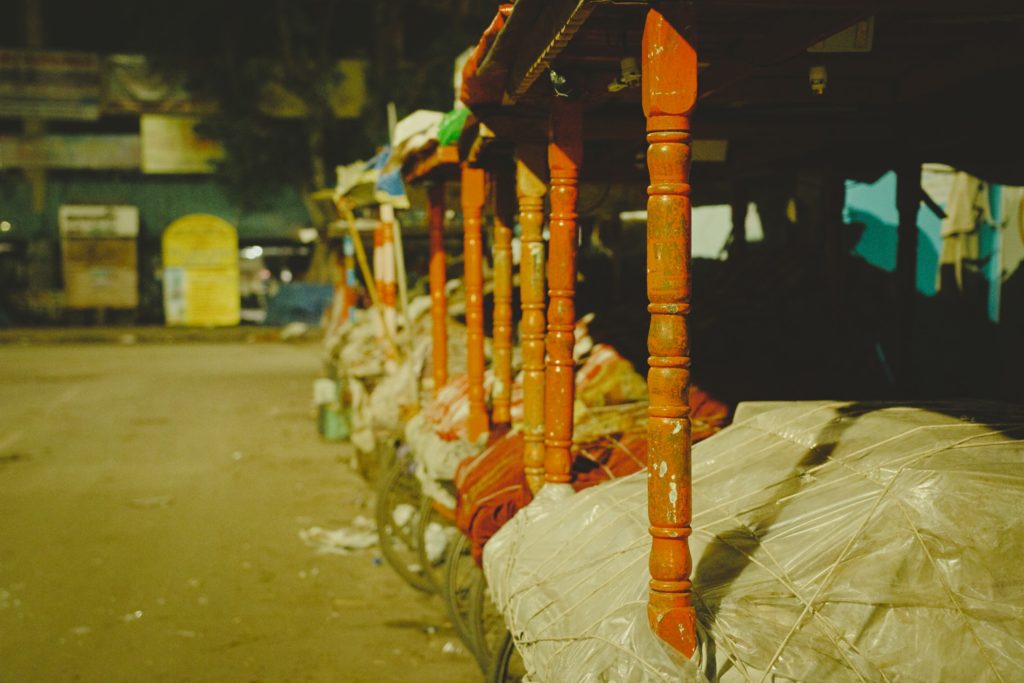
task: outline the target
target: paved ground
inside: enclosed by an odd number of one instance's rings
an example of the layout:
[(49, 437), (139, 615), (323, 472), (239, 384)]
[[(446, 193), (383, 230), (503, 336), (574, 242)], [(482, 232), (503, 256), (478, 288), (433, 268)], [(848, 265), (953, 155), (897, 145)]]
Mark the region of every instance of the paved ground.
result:
[(315, 526), (338, 528), (360, 514), (373, 517), (370, 489), (345, 465), (346, 447), (319, 441), (310, 412), (311, 382), (318, 370), (318, 348), (313, 344), (223, 343), (217, 344), (0, 346), (0, 681), (176, 681), (344, 681), (476, 681), (481, 678), (468, 654), (443, 652), (446, 642), (458, 643), (438, 600), (414, 593), (367, 549), (348, 556), (320, 555), (300, 540), (299, 531)]

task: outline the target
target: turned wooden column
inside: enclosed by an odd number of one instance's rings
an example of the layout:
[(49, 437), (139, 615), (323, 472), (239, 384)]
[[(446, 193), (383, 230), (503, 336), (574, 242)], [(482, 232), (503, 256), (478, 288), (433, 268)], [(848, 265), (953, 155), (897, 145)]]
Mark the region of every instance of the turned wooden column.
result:
[(493, 255), (494, 275), (493, 348), (492, 368), (494, 376), (494, 387), (492, 393), (492, 421), (494, 425), (511, 426), (512, 369), (513, 297), (512, 283), (513, 273), (512, 243), (515, 203), (514, 177), (506, 170), (494, 174), (494, 199), (495, 203)]
[(481, 169), (463, 165), (461, 175), (461, 198), (464, 234), (464, 277), (467, 337), (467, 363), (470, 411), (468, 421), (468, 438), (474, 441), (487, 432), (490, 427), (485, 403), (484, 376), (483, 271), (482, 238), (482, 212), (486, 191), (486, 173)]
[(578, 171), (582, 160), (582, 107), (580, 102), (557, 97), (552, 105), (548, 151), (550, 175), (550, 203), (551, 207), (548, 270), (549, 297), (547, 335), (547, 360), (545, 376), (545, 481), (549, 483), (570, 483), (571, 449), (573, 431), (574, 365), (573, 355), (575, 318), (574, 301), (576, 272)]
[(647, 122), (649, 185), (647, 236), (647, 287), (651, 319), (648, 339), (649, 361), (648, 387), (649, 395), (648, 447), (650, 532), (653, 538), (650, 560), (651, 574), (648, 613), (652, 630), (673, 647), (688, 657), (696, 650), (696, 622), (690, 577), (692, 564), (688, 542), (691, 531), (691, 426), (688, 396), (690, 365), (687, 320), (691, 291), (691, 211), (689, 178), (691, 143), (689, 116), (696, 103), (697, 59), (695, 50), (682, 31), (690, 26), (692, 14), (684, 3), (659, 3), (647, 13), (643, 37), (642, 103)]
[(543, 486), (545, 477), (544, 416), (545, 370), (545, 248), (542, 234), (544, 197), (547, 191), (545, 148), (541, 145), (520, 145), (516, 152), (516, 184), (521, 232), (520, 293), (522, 312), (520, 327), (523, 373), (523, 419), (525, 475), (530, 488), (535, 494)]
[(431, 301), (432, 333), (432, 350), (434, 393), (435, 397), (447, 382), (447, 305), (445, 293), (446, 279), (446, 270), (443, 237), (445, 213), (444, 198), (445, 187), (443, 183), (435, 183), (428, 188), (429, 269), (429, 282)]

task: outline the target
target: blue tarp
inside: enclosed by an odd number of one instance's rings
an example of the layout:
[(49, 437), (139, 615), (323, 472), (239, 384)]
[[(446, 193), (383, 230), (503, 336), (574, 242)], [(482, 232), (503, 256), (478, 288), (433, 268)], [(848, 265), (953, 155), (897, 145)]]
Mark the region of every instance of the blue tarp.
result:
[(268, 300), (265, 326), (282, 326), (292, 322), (300, 322), (315, 326), (319, 326), (324, 310), (330, 306), (333, 295), (333, 288), (331, 284), (291, 283), (281, 285), (277, 293)]

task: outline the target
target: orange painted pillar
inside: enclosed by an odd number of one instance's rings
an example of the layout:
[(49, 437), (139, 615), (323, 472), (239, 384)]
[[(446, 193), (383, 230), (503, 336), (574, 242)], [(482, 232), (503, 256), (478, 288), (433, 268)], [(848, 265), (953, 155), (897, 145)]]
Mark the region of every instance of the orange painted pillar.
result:
[(545, 248), (542, 234), (544, 197), (547, 192), (546, 151), (542, 145), (521, 145), (516, 150), (516, 182), (521, 230), (520, 289), (522, 313), (520, 335), (522, 352), (524, 408), (523, 420), (525, 473), (530, 490), (535, 493), (543, 486), (545, 478), (544, 413), (545, 373)]
[(690, 366), (687, 320), (691, 291), (691, 210), (689, 176), (691, 156), (690, 114), (695, 106), (697, 91), (697, 56), (694, 48), (681, 31), (692, 24), (690, 10), (680, 2), (652, 7), (646, 18), (643, 37), (642, 101), (647, 123), (649, 186), (647, 237), (647, 287), (651, 319), (648, 339), (649, 361), (649, 419), (647, 428), (649, 460), (649, 522), (653, 541), (650, 559), (650, 586), (648, 612), (651, 628), (671, 646), (688, 657), (696, 650), (696, 618), (692, 600), (691, 561), (688, 539), (691, 533), (691, 426), (688, 393)]
[(493, 347), (492, 369), (494, 376), (494, 387), (492, 393), (492, 421), (495, 426), (501, 425), (507, 427), (511, 425), (512, 368), (513, 296), (513, 269), (512, 244), (515, 201), (514, 177), (507, 170), (494, 174), (494, 199), (495, 203), (493, 255), (494, 275)]
[(445, 292), (446, 280), (446, 269), (443, 237), (445, 213), (444, 198), (445, 187), (443, 183), (435, 183), (428, 188), (429, 269), (429, 282), (431, 301), (432, 333), (432, 352), (434, 393), (435, 397), (447, 381), (447, 305)]
[(545, 378), (545, 481), (549, 483), (569, 483), (571, 478), (574, 388), (574, 361), (573, 357), (575, 318), (574, 301), (576, 275), (578, 170), (582, 160), (582, 106), (580, 102), (557, 97), (552, 105), (548, 154), (550, 173), (550, 202), (551, 206), (548, 275), (549, 294), (547, 336), (547, 360)]
[(466, 305), (467, 349), (467, 365), (469, 388), (469, 402), (468, 435), (470, 440), (474, 441), (489, 431), (489, 419), (486, 411), (484, 385), (483, 267), (482, 240), (482, 212), (486, 191), (486, 173), (481, 169), (463, 165), (461, 175), (461, 198), (464, 233), (464, 281)]

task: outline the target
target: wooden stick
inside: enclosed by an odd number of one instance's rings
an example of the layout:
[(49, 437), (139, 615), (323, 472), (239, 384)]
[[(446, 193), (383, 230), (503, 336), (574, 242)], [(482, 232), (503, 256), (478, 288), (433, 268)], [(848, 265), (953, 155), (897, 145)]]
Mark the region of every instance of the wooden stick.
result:
[(483, 275), (482, 234), (482, 213), (485, 197), (486, 178), (484, 170), (463, 164), (462, 169), (461, 201), (463, 214), (465, 271), (464, 281), (466, 302), (467, 360), (470, 411), (468, 421), (468, 438), (474, 442), (489, 430), (489, 419), (486, 411), (484, 385)]
[(545, 378), (545, 481), (549, 483), (569, 483), (571, 479), (574, 385), (574, 361), (573, 357), (575, 318), (574, 301), (576, 272), (578, 172), (582, 159), (582, 106), (579, 102), (557, 97), (552, 106), (548, 156), (551, 188), (550, 193), (551, 213), (548, 270), (549, 302), (548, 311), (547, 358)]
[(647, 287), (651, 320), (648, 339), (649, 361), (648, 387), (649, 517), (653, 540), (650, 559), (651, 574), (648, 613), (652, 629), (673, 648), (690, 658), (696, 649), (696, 618), (692, 600), (691, 561), (688, 541), (691, 531), (691, 426), (688, 393), (690, 360), (687, 321), (691, 291), (690, 257), (691, 213), (689, 176), (691, 145), (689, 115), (695, 106), (697, 90), (697, 56), (694, 48), (682, 32), (692, 24), (689, 6), (682, 3), (658, 3), (647, 14), (642, 42), (643, 68), (642, 100), (647, 123), (649, 186), (647, 237)]
[(428, 188), (429, 260), (429, 281), (431, 301), (432, 329), (432, 349), (434, 392), (435, 397), (447, 382), (447, 304), (445, 292), (446, 280), (446, 270), (443, 238), (445, 212), (444, 199), (445, 187), (443, 183), (435, 183)]
[(543, 205), (547, 189), (545, 148), (540, 145), (520, 145), (516, 151), (516, 182), (521, 230), (520, 286), (522, 314), (520, 336), (522, 350), (524, 409), (523, 421), (525, 474), (531, 491), (535, 493), (543, 486), (545, 473), (544, 424), (545, 358), (545, 250), (542, 232), (544, 218)]
[(495, 425), (511, 426), (512, 366), (513, 299), (512, 282), (513, 271), (512, 244), (515, 201), (514, 177), (507, 170), (494, 174), (494, 199), (495, 203), (493, 256), (494, 272), (493, 350), (492, 367), (494, 375), (494, 387), (492, 393), (492, 420)]

